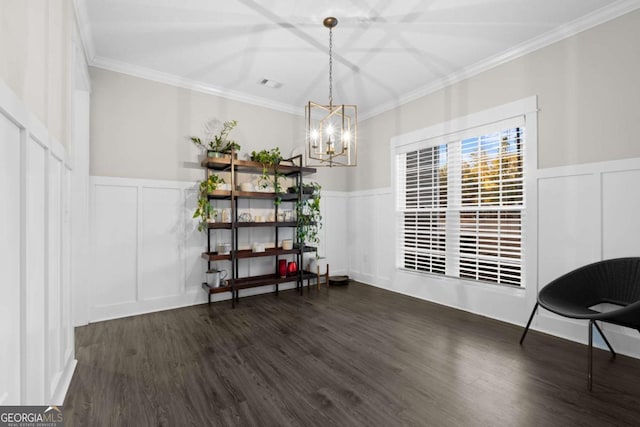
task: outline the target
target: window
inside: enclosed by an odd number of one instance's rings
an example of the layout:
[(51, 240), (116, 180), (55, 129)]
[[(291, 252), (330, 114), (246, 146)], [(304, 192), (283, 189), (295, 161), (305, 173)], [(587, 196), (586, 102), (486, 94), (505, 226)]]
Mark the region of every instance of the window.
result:
[(523, 269), (522, 232), (522, 216), (525, 204), (524, 189), (524, 155), (525, 137), (524, 116), (487, 125), (479, 126), (397, 147), (395, 152), (397, 209), (400, 235), (398, 266), (404, 269), (493, 283), (521, 286)]

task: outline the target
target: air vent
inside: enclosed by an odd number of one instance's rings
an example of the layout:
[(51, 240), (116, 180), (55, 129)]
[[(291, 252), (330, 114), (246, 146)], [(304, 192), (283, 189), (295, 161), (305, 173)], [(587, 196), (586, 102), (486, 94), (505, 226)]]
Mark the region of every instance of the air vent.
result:
[(281, 87), (282, 83), (270, 79), (264, 78), (258, 82), (258, 84), (271, 88), (277, 89)]

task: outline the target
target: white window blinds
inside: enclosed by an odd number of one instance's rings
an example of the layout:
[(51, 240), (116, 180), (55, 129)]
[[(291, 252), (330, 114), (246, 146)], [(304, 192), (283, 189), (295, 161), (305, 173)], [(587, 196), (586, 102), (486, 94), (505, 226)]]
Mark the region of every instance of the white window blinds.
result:
[(396, 152), (397, 207), (400, 235), (398, 265), (405, 269), (502, 284), (521, 285), (522, 267), (522, 212), (524, 208), (524, 117), (508, 120), (404, 146)]

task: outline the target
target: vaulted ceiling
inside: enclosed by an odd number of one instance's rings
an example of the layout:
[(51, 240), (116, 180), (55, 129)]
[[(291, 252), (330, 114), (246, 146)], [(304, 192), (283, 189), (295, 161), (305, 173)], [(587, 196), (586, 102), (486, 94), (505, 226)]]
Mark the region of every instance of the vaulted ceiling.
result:
[[(639, 2), (626, 0), (345, 0), (338, 2), (312, 0), (76, 0), (82, 35), (91, 65), (170, 83), (299, 114), (308, 100), (324, 103), (328, 101), (329, 32), (322, 24), (323, 18), (334, 15), (340, 22), (334, 30), (334, 102), (358, 105), (361, 116), (369, 116), (430, 92), (450, 82), (466, 77), (637, 8)], [(278, 89), (260, 85), (263, 78), (282, 84)]]

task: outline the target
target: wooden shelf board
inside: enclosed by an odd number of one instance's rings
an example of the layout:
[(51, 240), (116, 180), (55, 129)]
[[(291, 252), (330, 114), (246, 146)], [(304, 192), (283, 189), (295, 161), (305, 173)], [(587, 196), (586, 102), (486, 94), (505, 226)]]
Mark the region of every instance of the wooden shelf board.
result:
[(208, 284), (203, 282), (202, 284), (202, 288), (206, 291), (207, 291), (211, 294), (226, 292), (230, 292), (232, 287), (228, 286), (221, 286), (217, 288), (213, 288), (208, 285)]
[[(201, 166), (218, 171), (229, 171), (231, 168), (231, 158), (227, 157), (228, 158), (206, 158), (201, 161)], [(234, 164), (235, 170), (239, 172), (262, 173), (263, 168), (261, 163), (245, 160), (241, 160), (235, 159)], [(293, 166), (295, 165), (280, 164), (277, 168), (278, 172), (287, 176), (298, 173), (307, 174), (312, 174), (317, 172), (316, 168)], [(273, 169), (269, 168), (268, 173), (273, 175)]]
[(231, 256), (230, 254), (224, 255), (219, 255), (215, 252), (210, 253), (208, 252), (203, 252), (201, 256), (202, 256), (202, 258), (208, 261), (216, 261), (227, 260), (231, 260)]
[[(235, 290), (239, 290), (290, 282), (297, 281), (300, 276), (297, 272), (284, 278), (276, 274), (271, 274), (232, 279), (229, 280), (229, 285), (216, 288), (212, 288), (206, 283), (202, 283), (202, 288), (213, 294), (217, 293), (228, 292), (232, 291), (232, 285)], [(316, 277), (316, 274), (306, 271), (302, 271), (301, 280), (308, 280)]]
[(232, 227), (232, 223), (229, 223), (218, 222), (214, 223), (207, 223), (207, 228), (212, 229), (231, 229)]
[[(242, 259), (273, 256), (296, 254), (300, 251), (296, 248), (289, 250), (285, 250), (280, 247), (276, 248), (265, 248), (265, 252), (254, 252), (250, 249), (246, 249), (235, 251), (235, 259)], [(219, 255), (216, 253), (202, 252), (202, 258), (209, 261), (232, 260), (231, 254), (223, 255)], [(302, 252), (312, 252), (316, 250), (316, 248), (306, 246)]]
[[(295, 281), (297, 281), (299, 277), (298, 272), (283, 278), (276, 274), (272, 274), (248, 277), (233, 279), (229, 282), (232, 282), (235, 289), (245, 289), (254, 287), (270, 285)], [(302, 280), (305, 280), (316, 277), (316, 275), (308, 272), (303, 272), (302, 276)]]
[(256, 227), (296, 227), (297, 223), (295, 221), (283, 222), (273, 222), (239, 222), (235, 223), (235, 227), (239, 228)]
[(232, 195), (232, 192), (228, 190), (215, 190), (207, 194), (209, 200), (210, 199), (230, 199)]
[(201, 161), (201, 166), (206, 167), (213, 170), (220, 171), (229, 171), (231, 168), (231, 157), (215, 158), (209, 158), (207, 157)]
[(236, 251), (236, 258), (240, 259), (271, 256), (294, 254), (298, 253), (298, 249), (285, 250), (279, 247), (277, 248), (265, 248), (265, 252), (254, 252), (250, 249)]

